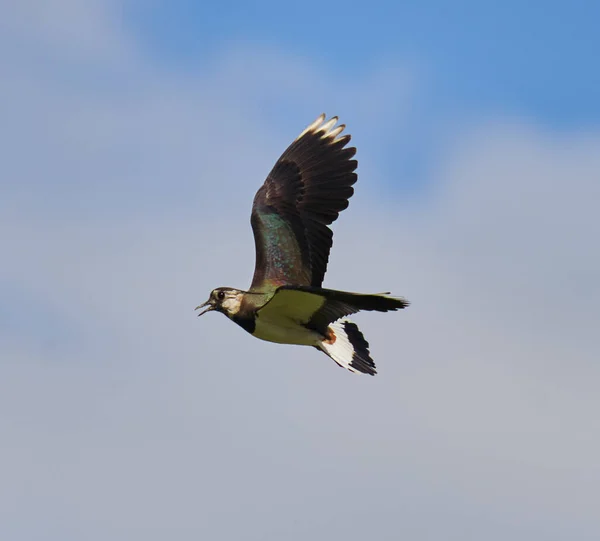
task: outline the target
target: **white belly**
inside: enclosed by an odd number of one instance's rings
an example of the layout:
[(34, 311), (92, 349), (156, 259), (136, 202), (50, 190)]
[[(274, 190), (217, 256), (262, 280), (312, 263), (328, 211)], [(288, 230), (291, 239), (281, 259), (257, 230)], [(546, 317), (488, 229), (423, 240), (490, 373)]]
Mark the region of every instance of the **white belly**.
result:
[(318, 333), (310, 330), (288, 318), (280, 317), (273, 321), (268, 318), (259, 316), (256, 320), (255, 330), (253, 336), (261, 339), (267, 341), (284, 344), (307, 345), (316, 345), (324, 338)]

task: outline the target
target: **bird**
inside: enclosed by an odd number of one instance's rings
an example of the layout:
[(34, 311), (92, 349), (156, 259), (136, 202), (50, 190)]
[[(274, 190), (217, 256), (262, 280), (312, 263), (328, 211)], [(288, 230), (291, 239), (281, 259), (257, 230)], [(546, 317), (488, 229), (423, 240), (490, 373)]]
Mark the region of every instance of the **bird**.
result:
[(369, 344), (356, 324), (346, 317), (361, 311), (394, 311), (408, 307), (409, 301), (402, 297), (393, 297), (390, 293), (364, 294), (322, 288), (333, 240), (333, 233), (330, 226), (348, 206), (358, 179), (357, 172), (356, 148), (347, 146), (352, 135), (343, 133), (345, 127), (336, 115), (327, 120), (323, 113), (299, 134), (278, 159), (254, 198), (250, 220), (255, 243), (255, 269), (250, 288), (246, 291), (230, 287), (218, 287), (211, 292), (207, 301), (196, 307), (199, 316), (211, 311), (219, 311), (256, 338), (273, 343), (312, 346), (329, 356), (338, 365), (354, 373), (374, 375), (378, 372), (369, 350)]

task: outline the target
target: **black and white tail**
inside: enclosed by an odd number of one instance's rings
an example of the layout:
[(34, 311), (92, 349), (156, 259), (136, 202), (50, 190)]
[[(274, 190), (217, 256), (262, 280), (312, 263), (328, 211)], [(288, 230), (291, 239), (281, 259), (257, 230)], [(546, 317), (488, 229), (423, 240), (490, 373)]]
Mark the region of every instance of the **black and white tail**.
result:
[(370, 356), (369, 345), (356, 324), (348, 320), (339, 320), (329, 325), (327, 338), (323, 340), (319, 343), (318, 348), (325, 353), (336, 362), (339, 366), (347, 369), (355, 373), (362, 373), (373, 375), (377, 374), (374, 362)]

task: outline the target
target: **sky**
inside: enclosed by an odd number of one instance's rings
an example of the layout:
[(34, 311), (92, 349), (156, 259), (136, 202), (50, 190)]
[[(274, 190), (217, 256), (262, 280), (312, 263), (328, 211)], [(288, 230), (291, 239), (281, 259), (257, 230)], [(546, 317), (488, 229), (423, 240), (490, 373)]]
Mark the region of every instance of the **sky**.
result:
[[(587, 541), (600, 538), (599, 322), (600, 138), (597, 2), (407, 2), (258, 4), (96, 0), (0, 1), (0, 250), (0, 538), (22, 541), (209, 539), (348, 539)], [(339, 116), (357, 149), (359, 181), (349, 207), (338, 219), (325, 287), (366, 292), (390, 291), (408, 298), (412, 306), (399, 313), (356, 315), (379, 370), (376, 378), (351, 374), (314, 349), (259, 342), (217, 313), (197, 319), (193, 310), (216, 286), (248, 287), (253, 272), (254, 248), (249, 219), (252, 198), (280, 153), (320, 113)]]

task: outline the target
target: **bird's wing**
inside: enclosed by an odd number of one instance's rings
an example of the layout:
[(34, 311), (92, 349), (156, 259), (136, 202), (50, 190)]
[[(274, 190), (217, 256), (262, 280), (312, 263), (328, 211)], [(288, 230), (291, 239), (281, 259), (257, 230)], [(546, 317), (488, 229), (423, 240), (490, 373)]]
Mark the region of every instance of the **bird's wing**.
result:
[(274, 320), (289, 319), (301, 325), (309, 326), (315, 315), (319, 321), (319, 330), (324, 332), (328, 324), (344, 316), (356, 313), (360, 309), (342, 301), (330, 301), (324, 296), (315, 291), (299, 289), (283, 286), (278, 289), (268, 302), (257, 311), (258, 318)]
[(345, 148), (350, 139), (350, 135), (340, 135), (345, 125), (336, 126), (337, 116), (325, 123), (325, 114), (321, 116), (304, 130), (280, 157), (254, 198), (251, 221), (256, 247), (256, 264), (251, 290), (259, 290), (286, 284), (320, 286), (326, 271), (333, 233), (328, 227), (348, 205), (348, 201), (354, 192), (353, 185), (357, 180), (357, 161), (352, 159), (356, 151), (354, 147)]
[(268, 302), (258, 310), (258, 317), (272, 320), (289, 319), (324, 334), (329, 324), (341, 318), (363, 310), (384, 312), (402, 309), (409, 305), (408, 301), (401, 297), (392, 297), (388, 293), (368, 294), (363, 294), (319, 288), (308, 286), (280, 286)]

